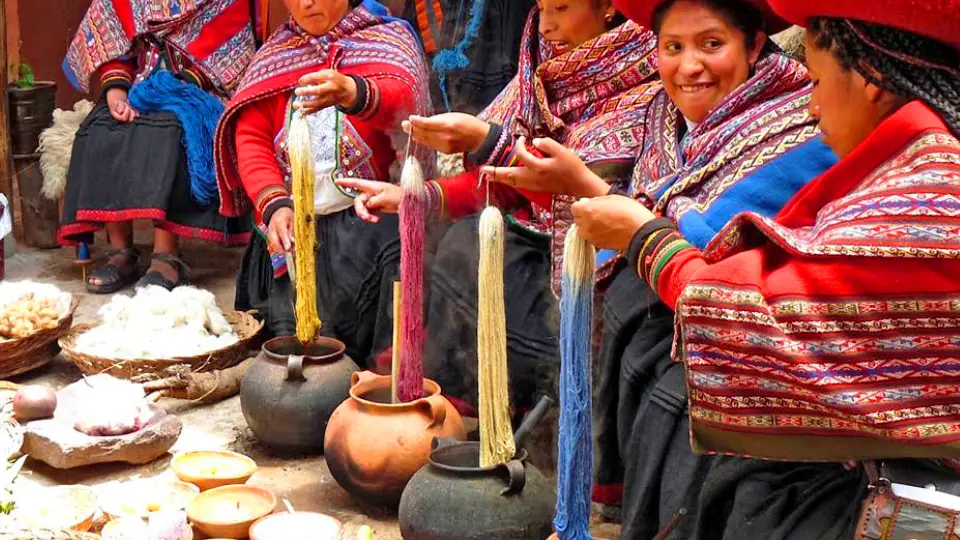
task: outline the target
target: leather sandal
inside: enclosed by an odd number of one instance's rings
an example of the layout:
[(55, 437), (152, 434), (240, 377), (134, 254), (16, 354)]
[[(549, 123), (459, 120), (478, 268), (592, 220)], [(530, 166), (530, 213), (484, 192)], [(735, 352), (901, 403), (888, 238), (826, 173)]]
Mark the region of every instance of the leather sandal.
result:
[[(116, 250), (112, 250), (106, 253), (108, 260), (107, 264), (91, 273), (86, 284), (86, 290), (93, 294), (110, 294), (120, 290), (136, 281), (138, 276), (140, 253), (136, 248), (123, 248)], [(124, 265), (110, 264), (109, 259), (121, 254), (128, 258), (128, 263)], [(99, 284), (92, 283), (94, 279), (99, 280)]]
[(178, 277), (176, 282), (169, 280), (160, 272), (155, 270), (147, 272), (135, 285), (135, 290), (146, 286), (155, 285), (171, 290), (180, 285), (185, 285), (189, 284), (188, 278), (190, 269), (179, 256), (167, 253), (153, 253), (152, 260), (164, 262), (172, 266), (177, 272)]

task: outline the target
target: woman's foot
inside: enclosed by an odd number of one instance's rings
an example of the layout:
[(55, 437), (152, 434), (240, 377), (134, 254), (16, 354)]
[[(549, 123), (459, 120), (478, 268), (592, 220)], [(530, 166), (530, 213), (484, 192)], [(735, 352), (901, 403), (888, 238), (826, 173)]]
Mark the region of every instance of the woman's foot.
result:
[(118, 291), (136, 281), (138, 274), (140, 254), (136, 248), (122, 248), (108, 253), (108, 260), (107, 264), (93, 272), (88, 278), (86, 286), (87, 291), (94, 294), (110, 294)]
[(163, 287), (170, 291), (176, 287), (187, 283), (189, 269), (179, 256), (169, 253), (153, 253), (151, 265), (147, 272), (137, 283), (135, 288), (140, 288), (145, 286), (154, 285)]

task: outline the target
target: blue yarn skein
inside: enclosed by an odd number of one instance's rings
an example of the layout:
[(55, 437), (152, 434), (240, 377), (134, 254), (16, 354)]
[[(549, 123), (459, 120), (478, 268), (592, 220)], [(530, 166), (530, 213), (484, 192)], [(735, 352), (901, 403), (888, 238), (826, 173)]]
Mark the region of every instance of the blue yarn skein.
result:
[(486, 8), (486, 0), (474, 0), (470, 10), (470, 18), (461, 41), (452, 49), (446, 49), (437, 53), (432, 63), (433, 69), (439, 73), (439, 84), (447, 111), (451, 110), (447, 81), (447, 76), (450, 71), (463, 69), (469, 66), (470, 62), (465, 53), (472, 45), (478, 34), (483, 21)]
[(565, 241), (560, 308), (560, 351), (561, 357), (559, 394), (560, 402), (558, 471), (558, 492), (554, 522), (554, 528), (560, 540), (591, 540), (589, 526), (593, 463), (592, 418), (591, 338), (593, 326), (594, 271), (596, 255), (593, 247), (579, 236), (576, 225), (570, 227)]
[(216, 200), (218, 193), (213, 154), (213, 142), (217, 123), (224, 110), (224, 105), (216, 98), (195, 85), (178, 79), (168, 71), (158, 71), (144, 81), (133, 86), (129, 94), (129, 103), (139, 112), (145, 114), (162, 111), (174, 113), (182, 126), (190, 183), (191, 198), (199, 205), (208, 206)]

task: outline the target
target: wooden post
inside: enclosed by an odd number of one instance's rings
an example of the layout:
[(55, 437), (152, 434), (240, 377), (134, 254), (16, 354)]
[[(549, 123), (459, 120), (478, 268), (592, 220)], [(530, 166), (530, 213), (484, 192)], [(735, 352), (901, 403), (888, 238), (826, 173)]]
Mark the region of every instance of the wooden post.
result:
[(393, 342), (392, 353), (391, 376), (391, 397), (392, 403), (399, 403), (397, 388), (398, 384), (398, 377), (400, 368), (401, 356), (400, 350), (402, 334), (401, 329), (401, 312), (402, 290), (400, 281), (395, 281), (393, 291)]
[(7, 39), (7, 0), (0, 0), (0, 64), (3, 68), (0, 72), (0, 111), (0, 191), (7, 197), (10, 207), (6, 209), (11, 214), (15, 228), (19, 217), (13, 212), (16, 205), (16, 198), (14, 192), (14, 176), (11, 145), (9, 131), (9, 118), (7, 90), (9, 82), (9, 53)]

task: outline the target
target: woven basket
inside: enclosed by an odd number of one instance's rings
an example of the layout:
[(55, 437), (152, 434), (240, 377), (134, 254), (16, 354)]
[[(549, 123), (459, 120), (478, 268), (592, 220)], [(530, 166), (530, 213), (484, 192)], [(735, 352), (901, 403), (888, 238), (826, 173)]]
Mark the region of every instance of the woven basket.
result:
[(9, 525), (11, 526), (0, 526), (0, 537), (4, 540), (99, 540), (102, 536), (92, 533), (82, 532), (63, 529), (56, 529), (44, 527), (38, 527), (32, 528), (25, 526)]
[(235, 344), (218, 350), (190, 357), (181, 357), (166, 359), (112, 359), (89, 355), (75, 350), (75, 340), (80, 334), (91, 329), (94, 325), (78, 325), (60, 339), (59, 343), (64, 357), (71, 361), (86, 375), (106, 373), (119, 378), (127, 379), (138, 378), (142, 380), (157, 376), (162, 376), (172, 368), (182, 366), (193, 372), (203, 372), (224, 369), (238, 364), (247, 357), (251, 343), (263, 326), (263, 322), (256, 319), (251, 313), (228, 311), (223, 314), (240, 339)]
[(54, 358), (59, 351), (58, 344), (58, 339), (69, 331), (72, 325), (75, 312), (80, 300), (75, 296), (71, 302), (70, 310), (66, 316), (60, 319), (56, 327), (35, 332), (23, 338), (0, 343), (0, 379), (4, 379), (33, 370), (46, 364)]

